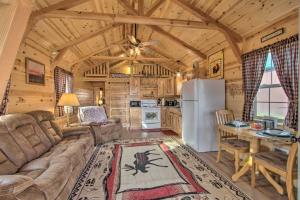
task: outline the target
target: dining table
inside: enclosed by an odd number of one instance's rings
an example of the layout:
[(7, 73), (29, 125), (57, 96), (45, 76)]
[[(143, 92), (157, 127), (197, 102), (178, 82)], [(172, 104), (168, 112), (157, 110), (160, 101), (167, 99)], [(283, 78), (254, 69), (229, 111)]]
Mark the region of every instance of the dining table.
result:
[[(245, 127), (235, 127), (228, 125), (223, 124), (225, 125), (218, 125), (218, 131), (226, 132), (230, 134), (236, 135), (239, 139), (241, 139), (249, 141), (250, 145), (250, 150), (249, 154), (245, 157), (243, 161), (243, 165), (240, 169), (239, 171), (232, 175), (232, 179), (233, 181), (237, 181), (240, 177), (246, 174), (250, 169), (251, 172), (252, 164), (252, 158), (253, 154), (258, 153), (260, 150), (262, 140), (263, 141), (269, 142), (273, 145), (282, 147), (286, 147), (288, 148), (292, 143), (290, 138), (286, 138), (271, 136), (259, 134), (260, 130), (255, 130), (250, 128), (249, 126)], [(250, 177), (253, 177), (253, 173), (252, 176)]]

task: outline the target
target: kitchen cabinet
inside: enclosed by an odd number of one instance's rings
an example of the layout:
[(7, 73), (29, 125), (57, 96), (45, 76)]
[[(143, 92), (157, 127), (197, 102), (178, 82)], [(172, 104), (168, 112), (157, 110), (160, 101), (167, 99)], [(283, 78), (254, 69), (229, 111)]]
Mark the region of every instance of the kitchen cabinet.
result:
[(166, 78), (165, 80), (164, 95), (167, 96), (174, 96), (175, 92), (175, 88), (174, 84), (175, 86), (174, 82), (175, 84), (174, 78)]
[(141, 108), (139, 107), (133, 107), (131, 108), (130, 109), (130, 129), (141, 129), (142, 127), (141, 121), (142, 123)]
[(162, 107), (161, 110), (161, 127), (163, 128), (167, 128), (167, 113), (168, 109), (166, 107)]
[(181, 138), (182, 134), (182, 116), (180, 111), (178, 108), (168, 107), (162, 107), (161, 112), (161, 124), (162, 128), (171, 130), (178, 134)]
[(164, 78), (160, 78), (157, 80), (158, 90), (158, 97), (164, 97), (165, 85), (165, 79)]
[(138, 77), (131, 77), (130, 80), (130, 96), (132, 96), (139, 97), (140, 95), (140, 78)]

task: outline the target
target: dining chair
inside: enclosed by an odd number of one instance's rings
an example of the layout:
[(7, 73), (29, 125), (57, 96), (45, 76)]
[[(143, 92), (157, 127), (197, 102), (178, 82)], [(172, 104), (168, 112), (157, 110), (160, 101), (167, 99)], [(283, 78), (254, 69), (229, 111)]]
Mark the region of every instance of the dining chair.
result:
[(252, 175), (251, 182), (252, 187), (255, 187), (256, 183), (256, 169), (263, 174), (266, 178), (276, 190), (279, 194), (283, 195), (284, 193), (283, 187), (274, 179), (272, 177), (270, 173), (272, 173), (284, 178), (286, 182), (286, 188), (289, 200), (295, 200), (295, 195), (293, 189), (293, 179), (297, 177), (297, 170), (295, 166), (298, 148), (298, 144), (294, 143), (291, 147), (288, 155), (282, 152), (278, 151), (259, 152), (253, 155)]
[[(235, 163), (235, 172), (238, 172), (240, 165), (240, 155), (244, 153), (249, 153), (249, 149), (250, 143), (247, 141), (239, 139), (237, 136), (227, 132), (219, 130), (217, 126), (218, 151), (217, 160), (217, 162), (220, 162), (222, 153), (222, 149), (229, 153), (234, 155)], [(234, 115), (232, 111), (228, 110), (220, 110), (216, 111), (216, 117), (217, 125), (223, 125), (233, 120), (234, 120)]]

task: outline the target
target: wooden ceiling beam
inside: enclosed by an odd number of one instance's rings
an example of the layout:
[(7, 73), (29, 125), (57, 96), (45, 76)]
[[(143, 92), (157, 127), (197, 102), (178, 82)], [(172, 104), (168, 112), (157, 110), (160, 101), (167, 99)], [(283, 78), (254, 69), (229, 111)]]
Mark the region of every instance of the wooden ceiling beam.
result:
[(91, 0), (64, 0), (57, 3), (41, 9), (33, 12), (32, 15), (34, 17), (39, 17), (39, 16), (52, 11), (59, 10), (66, 10), (81, 4), (87, 2)]
[(75, 65), (76, 64), (84, 61), (89, 59), (92, 56), (103, 52), (106, 51), (111, 48), (115, 46), (119, 46), (118, 45), (123, 43), (127, 41), (128, 40), (124, 39), (104, 47), (100, 49), (98, 49), (88, 54), (81, 57), (77, 60), (71, 63), (71, 65)]
[[(169, 33), (158, 26), (147, 26), (149, 27), (161, 35), (162, 35), (174, 42), (188, 50), (192, 53), (198, 57), (199, 57), (202, 59), (206, 59), (207, 57), (205, 54), (183, 41)], [(118, 1), (130, 14), (134, 15), (138, 15), (138, 14), (135, 10), (135, 9), (130, 6), (127, 1), (123, 0), (118, 0)], [(149, 12), (146, 14), (151, 15), (151, 13)]]
[(150, 26), (153, 30), (163, 36), (181, 46), (188, 50), (190, 52), (197, 56), (198, 56), (203, 59), (206, 59), (207, 57), (206, 55), (197, 49), (183, 41), (161, 28), (157, 26)]
[(82, 35), (79, 37), (64, 44), (60, 45), (52, 50), (53, 51), (57, 51), (61, 50), (65, 48), (69, 48), (70, 47), (78, 44), (90, 39), (99, 35), (103, 35), (105, 32), (109, 31), (114, 28), (122, 25), (118, 24), (116, 25), (110, 25), (100, 29), (100, 30), (93, 32)]
[(198, 21), (182, 20), (176, 19), (158, 18), (143, 16), (133, 15), (111, 14), (107, 14), (91, 12), (68, 11), (61, 10), (57, 10), (42, 15), (43, 17), (50, 18), (64, 18), (68, 19), (89, 20), (95, 20), (106, 21), (112, 23), (117, 23), (138, 24), (149, 25), (164, 26), (181, 27), (185, 28), (206, 29), (216, 29), (217, 27), (212, 23), (206, 23)]
[(138, 9), (139, 15), (144, 15), (144, 0), (138, 0)]
[(167, 58), (171, 59), (178, 64), (183, 66), (187, 68), (189, 67), (186, 65), (186, 64), (172, 56), (164, 51), (163, 51), (157, 47), (153, 46), (149, 46), (148, 48), (152, 49), (152, 50), (161, 55)]
[(98, 60), (119, 60), (136, 61), (146, 61), (163, 62), (168, 62), (171, 60), (166, 58), (152, 57), (133, 57), (117, 56), (92, 56), (91, 59)]
[(237, 44), (237, 42), (238, 42), (242, 41), (242, 37), (238, 34), (227, 27), (221, 23), (220, 23), (207, 14), (201, 10), (189, 4), (182, 0), (171, 0), (175, 3), (193, 15), (197, 17), (207, 23), (211, 23), (218, 27), (218, 31), (222, 32), (224, 35), (236, 58), (238, 62), (238, 63), (242, 63), (241, 56), (241, 52)]

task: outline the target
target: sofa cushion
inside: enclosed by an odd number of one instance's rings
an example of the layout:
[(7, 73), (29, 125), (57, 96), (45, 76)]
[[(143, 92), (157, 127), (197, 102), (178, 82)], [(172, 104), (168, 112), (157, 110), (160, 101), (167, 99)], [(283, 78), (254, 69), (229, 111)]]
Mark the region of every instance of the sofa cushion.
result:
[(93, 122), (97, 123), (106, 122), (107, 120), (107, 116), (105, 110), (103, 106), (88, 106), (84, 107), (80, 107), (79, 110), (79, 120), (82, 122), (89, 122), (87, 123)]
[(43, 132), (34, 119), (30, 115), (22, 114), (11, 114), (11, 115), (0, 116), (0, 174), (11, 174), (16, 173), (21, 166), (30, 161), (38, 157), (44, 153), (49, 150), (52, 145), (47, 137)]
[(71, 174), (73, 166), (70, 163), (65, 157), (59, 157), (50, 161), (49, 166), (43, 173), (34, 180), (34, 182), (40, 189), (40, 190), (44, 192), (48, 200), (49, 199), (55, 199), (63, 189), (69, 178)]
[(53, 113), (48, 111), (33, 111), (28, 113), (29, 115), (33, 116), (42, 129), (46, 134), (50, 141), (51, 141), (52, 145), (56, 144), (61, 141), (63, 137), (62, 134), (62, 133), (59, 127), (55, 122), (54, 120), (55, 120)]

